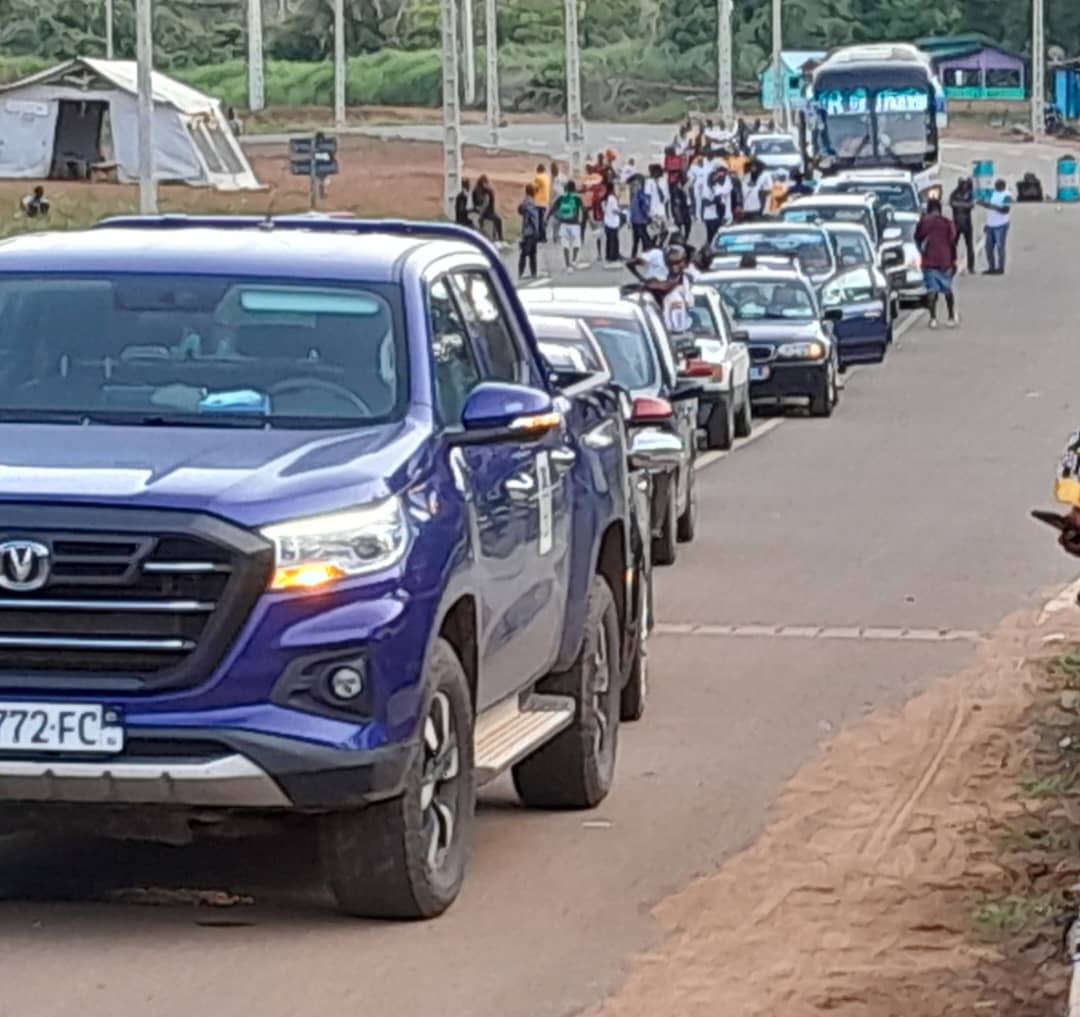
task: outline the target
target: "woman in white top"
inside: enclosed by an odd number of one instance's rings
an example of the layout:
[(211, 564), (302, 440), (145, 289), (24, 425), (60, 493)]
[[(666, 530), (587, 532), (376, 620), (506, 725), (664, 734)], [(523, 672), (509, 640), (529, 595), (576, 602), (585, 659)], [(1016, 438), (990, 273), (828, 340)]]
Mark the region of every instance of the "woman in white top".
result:
[(605, 260), (609, 265), (616, 264), (620, 261), (619, 231), (622, 223), (622, 213), (619, 201), (613, 185), (609, 183), (606, 188), (605, 194), (602, 205), (603, 213), (603, 223), (605, 234)]

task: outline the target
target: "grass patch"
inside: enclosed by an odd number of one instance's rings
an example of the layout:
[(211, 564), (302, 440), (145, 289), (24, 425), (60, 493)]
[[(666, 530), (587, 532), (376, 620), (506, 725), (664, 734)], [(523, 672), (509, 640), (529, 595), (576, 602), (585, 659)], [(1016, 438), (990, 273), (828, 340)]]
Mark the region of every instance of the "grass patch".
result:
[(1063, 894), (1059, 892), (1032, 894), (1010, 893), (982, 895), (973, 905), (973, 917), (978, 928), (986, 935), (993, 937), (1018, 935), (1043, 926), (1054, 920), (1065, 906)]
[(1064, 685), (1068, 689), (1080, 689), (1080, 647), (1073, 649), (1046, 662), (1045, 669), (1049, 678)]

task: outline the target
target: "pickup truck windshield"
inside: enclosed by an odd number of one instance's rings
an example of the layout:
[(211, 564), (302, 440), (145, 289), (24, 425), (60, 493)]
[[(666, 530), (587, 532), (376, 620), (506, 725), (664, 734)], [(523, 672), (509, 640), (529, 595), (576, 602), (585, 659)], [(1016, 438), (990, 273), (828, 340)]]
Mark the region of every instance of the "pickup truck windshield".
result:
[(796, 280), (763, 280), (742, 278), (712, 282), (733, 319), (740, 321), (754, 321), (772, 319), (803, 321), (815, 320), (817, 313), (812, 296), (806, 285)]
[(348, 427), (388, 421), (405, 412), (407, 370), (399, 293), (396, 286), (259, 280), (216, 276), (115, 274), (98, 276), (18, 275), (0, 278), (0, 419), (41, 418), (58, 421), (211, 426)]

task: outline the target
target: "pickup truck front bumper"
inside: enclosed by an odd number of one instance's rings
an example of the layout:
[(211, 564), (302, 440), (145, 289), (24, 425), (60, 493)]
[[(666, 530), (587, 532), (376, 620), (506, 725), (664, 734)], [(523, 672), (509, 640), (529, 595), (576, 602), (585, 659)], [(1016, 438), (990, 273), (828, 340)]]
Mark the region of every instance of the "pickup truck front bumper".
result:
[(763, 379), (752, 380), (750, 388), (751, 401), (764, 402), (781, 403), (794, 398), (809, 398), (820, 389), (827, 378), (827, 361), (815, 362), (774, 360), (769, 365), (758, 365), (768, 369), (768, 376)]

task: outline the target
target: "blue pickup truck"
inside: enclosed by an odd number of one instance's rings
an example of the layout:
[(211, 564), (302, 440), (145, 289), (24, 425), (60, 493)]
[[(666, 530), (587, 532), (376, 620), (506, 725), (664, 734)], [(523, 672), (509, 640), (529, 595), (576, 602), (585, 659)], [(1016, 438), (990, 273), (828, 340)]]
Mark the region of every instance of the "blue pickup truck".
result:
[(464, 878), (477, 786), (508, 770), (525, 805), (588, 809), (603, 800), (613, 782), (623, 680), (639, 644), (629, 622), (628, 590), (637, 589), (628, 547), (627, 450), (618, 392), (603, 380), (561, 388), (541, 359), (508, 275), (487, 242), (454, 226), (347, 220), (159, 218), (114, 220), (88, 231), (27, 236), (0, 243), (0, 807), (17, 826), (86, 821), (94, 830), (174, 840), (234, 821), (300, 814), (317, 821), (327, 881), (345, 913), (392, 918), (434, 917), (454, 901)]

